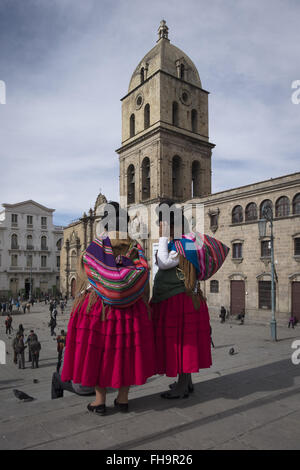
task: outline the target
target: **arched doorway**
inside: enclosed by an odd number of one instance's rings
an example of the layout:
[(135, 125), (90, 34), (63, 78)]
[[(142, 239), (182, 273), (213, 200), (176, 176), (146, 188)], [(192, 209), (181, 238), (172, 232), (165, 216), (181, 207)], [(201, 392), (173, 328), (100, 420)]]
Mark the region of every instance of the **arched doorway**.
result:
[(72, 298), (75, 298), (76, 282), (75, 278), (73, 278), (71, 282), (71, 294)]

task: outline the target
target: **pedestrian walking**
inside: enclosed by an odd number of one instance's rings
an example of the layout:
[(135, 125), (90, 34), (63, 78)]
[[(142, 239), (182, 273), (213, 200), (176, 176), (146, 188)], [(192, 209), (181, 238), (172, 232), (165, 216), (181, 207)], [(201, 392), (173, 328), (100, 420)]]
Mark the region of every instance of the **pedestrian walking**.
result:
[(61, 330), (61, 334), (57, 337), (57, 348), (58, 356), (57, 369), (57, 373), (59, 373), (60, 369), (62, 363), (63, 351), (65, 347), (66, 341), (66, 335), (64, 331), (65, 330)]
[(12, 326), (12, 317), (10, 313), (9, 313), (5, 321), (6, 330), (6, 334), (11, 334)]
[(221, 323), (224, 323), (226, 318), (226, 310), (224, 306), (221, 306), (220, 314), (219, 316), (221, 319)]
[[(127, 232), (121, 234), (118, 230), (119, 222), (119, 204), (112, 203), (117, 210), (117, 231), (105, 234), (90, 244), (80, 258), (78, 264), (75, 301), (68, 326), (68, 331), (61, 378), (63, 382), (71, 380), (83, 386), (95, 386), (96, 400), (88, 405), (88, 410), (103, 415), (106, 411), (106, 387), (118, 388), (118, 394), (114, 404), (118, 411), (128, 412), (128, 397), (130, 386), (144, 384), (148, 378), (156, 373), (153, 328), (149, 307), (144, 296), (149, 284), (149, 267), (142, 248), (139, 243), (129, 237)], [(127, 212), (121, 226), (127, 226)]]
[(18, 332), (12, 342), (12, 346), (14, 354), (13, 362), (16, 364), (17, 364), (17, 344), (19, 340), (19, 335)]
[(31, 352), (31, 356), (32, 368), (38, 368), (39, 366), (39, 356), (41, 348), (41, 344), (40, 343), (37, 339), (33, 339), (30, 343), (29, 348)]
[(22, 306), (23, 312), (25, 315), (26, 311), (26, 304), (25, 302)]
[(57, 324), (56, 319), (52, 316), (51, 316), (49, 324), (49, 326), (51, 330), (51, 336), (55, 335), (55, 331), (54, 331)]
[(25, 344), (29, 345), (28, 346), (28, 362), (31, 362), (32, 360), (31, 352), (31, 348), (30, 346), (32, 341), (38, 341), (38, 337), (37, 336), (35, 332), (34, 334), (34, 330), (30, 330), (30, 332), (26, 340)]
[(21, 335), (18, 335), (18, 340), (16, 344), (16, 348), (17, 358), (18, 368), (21, 369), (19, 368), (25, 369), (25, 350), (27, 346), (25, 346), (24, 341), (24, 337), (21, 333)]
[(291, 316), (289, 320), (288, 327), (289, 329), (291, 325), (294, 330), (294, 328), (296, 323), (296, 319), (294, 315), (292, 313)]

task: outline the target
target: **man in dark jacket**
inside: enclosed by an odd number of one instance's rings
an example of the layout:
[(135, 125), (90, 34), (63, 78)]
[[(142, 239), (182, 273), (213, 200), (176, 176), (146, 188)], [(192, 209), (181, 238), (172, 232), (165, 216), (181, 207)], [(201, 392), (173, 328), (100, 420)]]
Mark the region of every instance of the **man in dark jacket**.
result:
[(54, 330), (56, 326), (57, 323), (55, 318), (53, 317), (51, 317), (49, 324), (49, 325), (51, 329), (51, 335), (52, 337), (55, 333)]
[(25, 348), (28, 346), (25, 346), (24, 341), (24, 337), (23, 335), (19, 335), (18, 340), (16, 344), (17, 361), (19, 369), (22, 367), (22, 369), (25, 369)]
[(28, 362), (32, 362), (31, 351), (30, 343), (33, 341), (38, 341), (38, 337), (37, 336), (34, 332), (34, 330), (30, 330), (30, 334), (29, 334), (25, 343), (26, 344), (28, 344)]
[(11, 334), (12, 324), (12, 318), (10, 314), (10, 312), (7, 317), (5, 322), (6, 330), (6, 334)]
[(221, 320), (221, 323), (224, 323), (225, 322), (226, 314), (226, 308), (225, 310), (224, 306), (221, 306), (220, 316)]
[(36, 366), (37, 369), (39, 366), (38, 364), (39, 360), (39, 354), (41, 349), (41, 345), (39, 341), (37, 340), (31, 340), (30, 343), (29, 347), (31, 352), (32, 364), (32, 368), (34, 368)]

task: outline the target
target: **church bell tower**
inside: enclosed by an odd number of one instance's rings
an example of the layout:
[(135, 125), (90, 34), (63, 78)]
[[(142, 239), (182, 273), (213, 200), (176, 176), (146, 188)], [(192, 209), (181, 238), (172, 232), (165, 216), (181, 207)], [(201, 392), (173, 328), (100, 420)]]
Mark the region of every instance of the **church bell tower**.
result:
[(197, 69), (189, 57), (170, 42), (167, 24), (162, 19), (158, 31), (158, 39), (155, 46), (145, 55), (136, 68), (130, 80), (128, 92), (122, 99), (122, 145), (117, 151), (120, 161), (120, 196), (126, 200), (128, 206), (141, 203), (148, 204), (162, 201), (166, 199), (172, 199), (178, 202), (183, 202), (192, 198), (205, 196), (211, 194), (211, 153), (214, 145), (209, 142), (208, 121), (208, 92), (203, 89)]

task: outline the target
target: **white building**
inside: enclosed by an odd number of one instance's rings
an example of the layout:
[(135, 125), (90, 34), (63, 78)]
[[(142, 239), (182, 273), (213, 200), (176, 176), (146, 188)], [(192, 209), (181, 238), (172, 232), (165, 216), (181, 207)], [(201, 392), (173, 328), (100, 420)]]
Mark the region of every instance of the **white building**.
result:
[(0, 297), (16, 296), (19, 294), (28, 296), (30, 292), (30, 284), (31, 282), (33, 295), (38, 295), (42, 293), (55, 293), (59, 288), (60, 254), (63, 238), (63, 227), (53, 225), (53, 215), (54, 209), (50, 209), (32, 200), (12, 204), (3, 204), (3, 209), (0, 213)]

